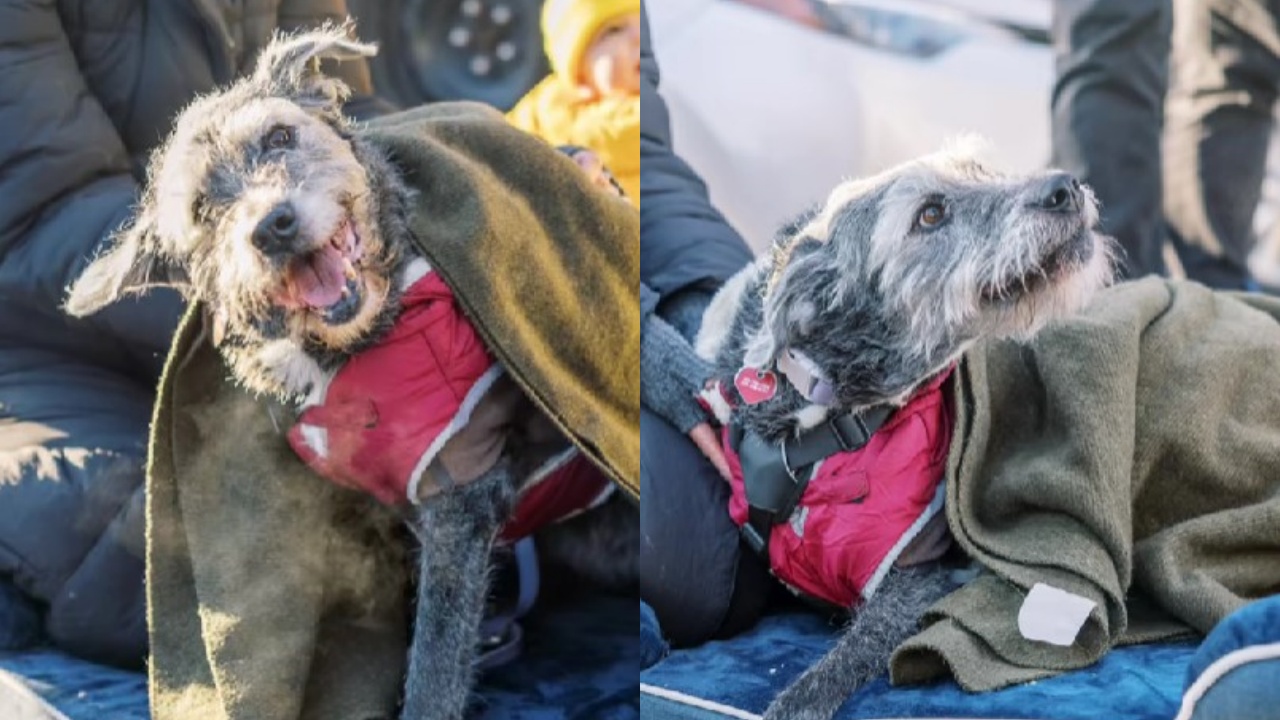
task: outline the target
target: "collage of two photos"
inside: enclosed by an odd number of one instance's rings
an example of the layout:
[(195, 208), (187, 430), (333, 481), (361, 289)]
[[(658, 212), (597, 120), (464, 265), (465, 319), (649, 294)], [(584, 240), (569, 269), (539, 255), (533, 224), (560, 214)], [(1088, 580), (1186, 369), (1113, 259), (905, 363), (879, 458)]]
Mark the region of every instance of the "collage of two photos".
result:
[(1280, 81), (1280, 4), (1262, 0), (13, 0), (0, 10), (0, 416), (0, 719), (12, 720), (1280, 720), (1280, 182), (1272, 149)]

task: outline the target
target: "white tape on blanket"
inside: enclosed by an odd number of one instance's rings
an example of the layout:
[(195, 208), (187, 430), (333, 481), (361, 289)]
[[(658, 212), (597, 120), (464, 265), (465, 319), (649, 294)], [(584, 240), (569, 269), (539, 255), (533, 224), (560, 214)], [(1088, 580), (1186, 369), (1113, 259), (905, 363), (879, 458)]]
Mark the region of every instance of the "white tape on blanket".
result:
[(1072, 646), (1096, 603), (1088, 599), (1043, 583), (1036, 583), (1031, 589), (1021, 606), (1018, 617), (1018, 628), (1024, 638), (1060, 646)]

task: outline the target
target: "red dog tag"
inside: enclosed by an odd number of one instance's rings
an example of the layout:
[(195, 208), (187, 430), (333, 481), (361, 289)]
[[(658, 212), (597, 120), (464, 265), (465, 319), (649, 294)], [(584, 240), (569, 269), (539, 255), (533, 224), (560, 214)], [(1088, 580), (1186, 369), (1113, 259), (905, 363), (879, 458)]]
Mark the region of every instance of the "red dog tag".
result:
[(734, 384), (744, 402), (750, 405), (757, 404), (775, 396), (777, 387), (777, 377), (772, 371), (753, 368), (743, 367), (735, 376)]

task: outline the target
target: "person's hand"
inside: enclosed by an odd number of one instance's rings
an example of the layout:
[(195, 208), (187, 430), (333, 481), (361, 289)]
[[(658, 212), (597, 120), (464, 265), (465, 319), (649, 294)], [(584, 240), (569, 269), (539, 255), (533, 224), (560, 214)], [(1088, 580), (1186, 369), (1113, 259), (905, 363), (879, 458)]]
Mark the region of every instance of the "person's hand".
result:
[(561, 149), (568, 154), (585, 174), (594, 186), (609, 194), (620, 197), (624, 196), (622, 188), (597, 154), (593, 151), (587, 148), (567, 146)]
[(731, 481), (732, 475), (718, 435), (714, 428), (706, 421), (693, 427), (688, 434), (690, 438), (702, 453), (713, 465), (725, 481)]

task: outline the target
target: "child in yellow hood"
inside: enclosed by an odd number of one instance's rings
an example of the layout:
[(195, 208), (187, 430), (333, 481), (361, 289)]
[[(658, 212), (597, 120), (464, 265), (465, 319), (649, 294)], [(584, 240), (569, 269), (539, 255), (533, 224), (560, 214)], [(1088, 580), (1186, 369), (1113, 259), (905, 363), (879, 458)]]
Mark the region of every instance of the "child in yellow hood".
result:
[(542, 13), (542, 31), (552, 73), (528, 93), (507, 115), (511, 123), (556, 145), (578, 145), (592, 150), (612, 173), (633, 204), (640, 206), (639, 126), (640, 122), (640, 0), (546, 0)]

